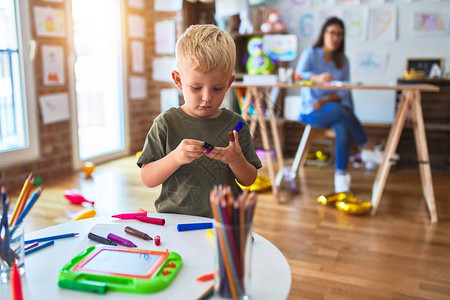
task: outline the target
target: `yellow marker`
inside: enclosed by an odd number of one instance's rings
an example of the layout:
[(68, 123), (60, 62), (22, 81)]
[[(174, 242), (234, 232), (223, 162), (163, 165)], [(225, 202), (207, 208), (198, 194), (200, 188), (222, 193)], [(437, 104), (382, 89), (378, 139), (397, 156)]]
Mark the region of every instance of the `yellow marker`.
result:
[(96, 215), (96, 211), (92, 208), (88, 208), (81, 211), (75, 216), (72, 218), (72, 222), (73, 221), (90, 218), (95, 216)]
[(214, 241), (214, 233), (212, 229), (207, 229), (207, 232), (206, 230), (208, 237), (212, 240), (210, 241)]

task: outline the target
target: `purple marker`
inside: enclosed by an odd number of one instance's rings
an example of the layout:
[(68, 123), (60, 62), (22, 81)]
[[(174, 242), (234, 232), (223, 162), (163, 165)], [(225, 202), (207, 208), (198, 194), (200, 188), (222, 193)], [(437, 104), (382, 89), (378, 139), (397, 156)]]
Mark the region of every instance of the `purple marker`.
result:
[(109, 233), (107, 236), (107, 238), (116, 243), (119, 244), (129, 247), (138, 247), (134, 243), (126, 239), (116, 235), (112, 233)]

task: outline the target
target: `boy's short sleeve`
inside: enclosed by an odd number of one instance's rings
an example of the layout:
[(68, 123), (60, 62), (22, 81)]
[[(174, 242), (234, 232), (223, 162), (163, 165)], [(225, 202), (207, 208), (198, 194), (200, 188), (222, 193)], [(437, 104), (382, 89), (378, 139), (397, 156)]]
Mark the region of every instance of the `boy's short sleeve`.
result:
[(159, 116), (154, 121), (146, 137), (141, 156), (137, 159), (137, 164), (140, 168), (143, 165), (160, 159), (166, 155), (165, 150), (166, 141), (167, 137), (167, 127), (163, 118)]

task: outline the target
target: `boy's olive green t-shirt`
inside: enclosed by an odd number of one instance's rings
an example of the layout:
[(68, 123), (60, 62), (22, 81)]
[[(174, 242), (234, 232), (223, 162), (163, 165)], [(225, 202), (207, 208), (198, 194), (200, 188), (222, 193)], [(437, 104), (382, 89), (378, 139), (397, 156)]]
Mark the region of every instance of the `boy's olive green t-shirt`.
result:
[[(222, 109), (222, 113), (217, 118), (209, 119), (194, 118), (183, 112), (181, 108), (171, 108), (158, 116), (154, 121), (147, 135), (142, 153), (137, 162), (139, 168), (143, 165), (160, 159), (176, 149), (183, 139), (194, 139), (207, 142), (218, 147), (225, 147), (229, 146), (228, 131), (233, 130), (240, 121), (245, 123), (239, 134), (239, 141), (243, 154), (247, 160), (259, 170), (261, 163), (255, 152), (248, 125), (240, 115), (226, 109)], [(233, 172), (227, 164), (204, 155), (190, 163), (183, 165), (162, 184), (161, 194), (155, 201), (156, 210), (161, 213), (178, 213), (209, 217), (213, 217), (209, 199), (209, 194), (214, 185), (230, 185), (234, 196), (237, 197), (238, 189)]]

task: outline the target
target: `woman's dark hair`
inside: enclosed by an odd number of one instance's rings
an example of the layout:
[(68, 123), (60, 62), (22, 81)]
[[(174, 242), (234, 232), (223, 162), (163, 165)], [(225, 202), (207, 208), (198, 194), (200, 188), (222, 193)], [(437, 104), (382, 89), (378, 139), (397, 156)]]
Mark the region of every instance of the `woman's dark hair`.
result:
[(317, 40), (313, 46), (314, 48), (318, 47), (322, 47), (324, 43), (324, 36), (326, 31), (328, 27), (335, 24), (339, 25), (342, 29), (343, 30), (343, 34), (342, 41), (340, 46), (333, 54), (333, 60), (335, 63), (338, 69), (342, 69), (344, 65), (345, 59), (345, 26), (342, 20), (336, 17), (331, 17), (333, 18), (330, 18), (323, 24), (319, 38)]

